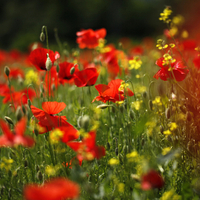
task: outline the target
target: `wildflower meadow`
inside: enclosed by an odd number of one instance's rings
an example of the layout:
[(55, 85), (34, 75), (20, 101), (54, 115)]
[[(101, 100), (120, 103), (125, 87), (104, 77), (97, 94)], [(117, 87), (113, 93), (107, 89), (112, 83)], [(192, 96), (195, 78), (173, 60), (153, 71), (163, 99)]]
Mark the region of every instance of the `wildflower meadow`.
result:
[(0, 115), (0, 200), (65, 200), (69, 199), (86, 200), (194, 200), (200, 200), (200, 88), (198, 84), (200, 77), (200, 42), (198, 34), (190, 34), (189, 30), (183, 29), (184, 17), (173, 11), (171, 7), (167, 5), (157, 18), (165, 28), (162, 35), (155, 38), (145, 37), (140, 43), (134, 42), (128, 38), (123, 38), (115, 43), (111, 43), (106, 39), (107, 31), (103, 26), (96, 30), (91, 29), (80, 29), (76, 34), (76, 48), (69, 48), (59, 38), (59, 31), (55, 33), (56, 46), (51, 47), (48, 36), (48, 27), (43, 25), (37, 42), (28, 45), (30, 51), (23, 53), (15, 49), (8, 51), (0, 50), (0, 64), (1, 68), (0, 91), (1, 100)]

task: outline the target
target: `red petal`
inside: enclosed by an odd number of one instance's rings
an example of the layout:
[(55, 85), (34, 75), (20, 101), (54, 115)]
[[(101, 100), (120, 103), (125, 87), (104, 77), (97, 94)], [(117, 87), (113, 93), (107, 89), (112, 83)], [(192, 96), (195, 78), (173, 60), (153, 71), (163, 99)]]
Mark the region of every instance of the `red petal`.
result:
[(10, 131), (10, 129), (6, 123), (2, 120), (0, 120), (0, 126), (4, 134), (8, 139), (9, 140), (11, 140), (12, 141), (14, 137), (13, 133)]
[(62, 111), (66, 106), (66, 104), (62, 102), (43, 102), (42, 105), (43, 110), (47, 113), (52, 115), (55, 114), (56, 114)]
[(15, 134), (17, 135), (21, 135), (21, 137), (24, 133), (26, 129), (26, 119), (24, 116), (15, 126)]

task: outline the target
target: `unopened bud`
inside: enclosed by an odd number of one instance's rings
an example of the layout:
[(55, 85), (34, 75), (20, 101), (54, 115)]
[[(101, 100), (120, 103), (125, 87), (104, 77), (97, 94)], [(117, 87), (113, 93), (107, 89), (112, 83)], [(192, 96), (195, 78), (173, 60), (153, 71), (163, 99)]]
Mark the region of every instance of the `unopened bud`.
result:
[(45, 64), (47, 71), (51, 71), (50, 70), (52, 66), (52, 62), (50, 58), (48, 52), (47, 54), (47, 59)]
[(111, 143), (107, 142), (107, 150), (111, 149), (110, 148), (110, 144)]
[(164, 130), (164, 128), (161, 124), (160, 129), (161, 134), (163, 134)]
[(26, 114), (26, 109), (24, 105), (22, 105), (22, 110), (24, 114), (25, 116)]
[(28, 166), (28, 161), (26, 159), (24, 162), (24, 168), (27, 168)]
[(54, 90), (55, 92), (56, 86), (55, 88), (55, 84), (52, 84), (51, 88), (53, 92)]
[(70, 70), (70, 74), (73, 75), (75, 71), (75, 67), (73, 66)]
[(82, 116), (80, 119), (79, 117), (79, 122), (78, 122), (81, 128), (84, 128), (86, 131), (87, 129), (88, 128), (90, 119), (88, 115), (86, 115)]
[(104, 109), (110, 107), (110, 105), (105, 104), (101, 104), (97, 106), (97, 108)]
[(116, 156), (118, 156), (118, 148), (116, 148), (115, 151)]
[(58, 65), (56, 65), (56, 70), (58, 74), (60, 70), (60, 66)]
[(41, 182), (43, 180), (43, 176), (40, 170), (39, 172), (38, 170), (37, 177)]
[(13, 121), (10, 117), (6, 116), (4, 118), (9, 124), (14, 125)]
[(40, 33), (40, 41), (43, 42), (44, 42), (45, 38), (45, 35), (43, 31)]
[(152, 100), (149, 100), (149, 106), (150, 110), (153, 110), (153, 105)]
[(134, 120), (135, 118), (135, 114), (133, 110), (132, 111), (131, 109), (129, 114), (131, 119)]
[(167, 118), (168, 120), (171, 116), (171, 108), (169, 106), (165, 111), (166, 120)]
[(31, 103), (30, 99), (27, 100), (29, 108), (31, 107)]
[(145, 90), (143, 93), (143, 98), (146, 99), (147, 97), (147, 92)]
[(20, 106), (18, 106), (15, 114), (16, 114), (17, 120), (18, 121), (22, 118), (23, 114), (22, 115), (22, 111), (20, 107)]
[(5, 66), (4, 69), (4, 73), (5, 73), (7, 77), (9, 77), (10, 71), (9, 67), (7, 66)]

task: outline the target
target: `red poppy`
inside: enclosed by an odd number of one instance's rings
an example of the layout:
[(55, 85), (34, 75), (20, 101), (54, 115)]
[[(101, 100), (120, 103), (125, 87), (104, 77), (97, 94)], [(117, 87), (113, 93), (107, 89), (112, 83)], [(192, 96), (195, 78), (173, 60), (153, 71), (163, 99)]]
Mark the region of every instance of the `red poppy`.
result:
[(105, 103), (108, 101), (111, 101), (115, 103), (117, 101), (123, 101), (125, 99), (125, 95), (129, 96), (133, 96), (135, 94), (128, 88), (126, 88), (124, 92), (124, 88), (120, 88), (120, 87), (124, 82), (124, 81), (120, 79), (116, 79), (109, 82), (108, 85), (102, 84), (96, 85), (95, 87), (99, 93), (99, 96), (95, 97), (93, 101), (91, 102), (97, 101), (101, 101)]
[(17, 68), (10, 68), (9, 78), (20, 78), (18, 77), (24, 78), (24, 73), (21, 69)]
[(52, 63), (52, 66), (55, 60), (55, 53), (51, 50), (43, 48), (38, 48), (34, 50), (30, 53), (29, 58), (30, 62), (39, 70), (47, 70), (46, 68), (47, 52), (49, 55), (49, 57)]
[(77, 37), (78, 35), (77, 42), (79, 44), (79, 48), (84, 49), (82, 48), (87, 48), (92, 49), (98, 46), (99, 42), (99, 39), (104, 38), (105, 38), (106, 34), (106, 29), (103, 28), (95, 31), (91, 29), (83, 30), (79, 32), (76, 33)]
[(157, 188), (159, 189), (163, 187), (164, 185), (164, 181), (160, 174), (156, 171), (154, 170), (150, 170), (150, 171), (142, 176), (141, 184), (141, 188), (144, 190), (149, 190), (153, 188)]
[(25, 128), (26, 130), (26, 118), (22, 118), (15, 126), (14, 131), (11, 131), (9, 127), (4, 121), (0, 119), (0, 126), (3, 132), (3, 134), (4, 135), (0, 136), (0, 147), (4, 147), (2, 146), (8, 147), (12, 147), (16, 145), (20, 145), (28, 147), (31, 147), (35, 144), (34, 139), (28, 136), (24, 136)]
[(68, 142), (67, 145), (75, 151), (77, 152), (77, 157), (80, 162), (84, 160), (91, 160), (95, 158), (99, 159), (104, 156), (105, 156), (105, 148), (101, 146), (96, 146), (96, 134), (94, 131), (90, 131), (87, 136), (84, 138), (82, 142)]
[(35, 107), (36, 106), (31, 105), (31, 110), (36, 119), (39, 120), (39, 123), (38, 123), (43, 130), (39, 130), (39, 133), (42, 134), (47, 132), (53, 129), (54, 128), (62, 126), (73, 126), (66, 121), (68, 119), (64, 116), (58, 116), (54, 115), (57, 114), (63, 110), (66, 106), (66, 104), (62, 102), (43, 102), (42, 105), (43, 110), (40, 109)]
[[(176, 61), (170, 64), (166, 65), (164, 65), (164, 58), (162, 57), (156, 61), (156, 64), (161, 68), (154, 76), (154, 78), (158, 79), (159, 77), (162, 80), (167, 81), (169, 79), (174, 79), (175, 76), (176, 81), (181, 81), (185, 79), (187, 74), (189, 71), (183, 64), (181, 61)], [(173, 72), (173, 75), (172, 72), (170, 70), (170, 68)]]
[(80, 70), (78, 70), (78, 65), (76, 65), (72, 63), (66, 62), (67, 61), (60, 63), (59, 66), (60, 68), (58, 76), (59, 80), (59, 82), (63, 83), (67, 82), (65, 83), (69, 83), (73, 82), (74, 78), (74, 74), (71, 74), (71, 69), (74, 67), (75, 68), (74, 71), (75, 69), (74, 73)]
[(50, 180), (51, 181), (44, 183), (41, 187), (41, 185), (34, 184), (26, 185), (24, 189), (24, 196), (25, 200), (56, 200), (73, 199), (78, 198), (80, 191), (79, 185), (76, 183), (72, 181), (65, 178), (57, 178)]
[(99, 73), (98, 73), (96, 68), (94, 67), (88, 67), (81, 71), (78, 71), (74, 73), (74, 81), (76, 86), (79, 87), (91, 86), (95, 84), (99, 75)]

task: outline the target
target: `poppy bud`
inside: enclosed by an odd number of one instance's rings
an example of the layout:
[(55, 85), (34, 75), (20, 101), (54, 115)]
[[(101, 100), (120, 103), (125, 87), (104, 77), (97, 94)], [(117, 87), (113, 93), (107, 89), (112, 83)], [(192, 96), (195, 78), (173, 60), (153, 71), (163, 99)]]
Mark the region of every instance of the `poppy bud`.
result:
[(118, 148), (116, 148), (115, 151), (116, 156), (118, 156)]
[(27, 100), (29, 108), (31, 107), (31, 103), (30, 99)]
[(118, 156), (121, 166), (123, 163), (123, 158), (122, 154), (119, 154)]
[(167, 118), (168, 120), (171, 116), (171, 108), (169, 106), (165, 111), (166, 120)]
[(73, 66), (70, 70), (70, 74), (73, 75), (75, 71), (75, 67)]
[(27, 168), (28, 166), (28, 161), (26, 159), (24, 162), (24, 168)]
[(186, 115), (186, 119), (187, 121), (191, 121), (192, 120), (192, 116), (190, 112), (187, 112)]
[(41, 32), (40, 35), (40, 41), (43, 42), (44, 42), (45, 38), (45, 36), (44, 32)]
[(24, 105), (22, 105), (22, 110), (24, 114), (25, 116), (26, 114), (26, 109)]
[(86, 131), (87, 129), (88, 128), (90, 119), (88, 115), (85, 115), (81, 117), (79, 123), (80, 127), (85, 129)]
[(60, 70), (60, 66), (58, 65), (56, 65), (56, 70), (58, 74)]
[(110, 144), (111, 143), (107, 142), (107, 150), (111, 149), (110, 148)]
[(20, 106), (18, 106), (15, 114), (17, 118), (17, 121), (19, 121), (22, 117), (23, 116)]
[(38, 172), (40, 169), (39, 165), (36, 166), (36, 171)]
[(110, 105), (105, 104), (101, 104), (97, 106), (97, 108), (104, 109), (108, 107), (110, 107)]
[(142, 94), (144, 99), (148, 98), (147, 97), (147, 92), (145, 91), (144, 90), (143, 94)]
[(39, 133), (39, 132), (37, 128), (34, 128), (34, 132), (37, 137)]
[(5, 73), (7, 77), (9, 77), (10, 71), (9, 67), (7, 66), (5, 66), (4, 69), (4, 73)]
[(52, 62), (50, 58), (48, 52), (47, 54), (47, 59), (45, 64), (47, 71), (51, 71), (50, 70), (52, 66)]
[(43, 176), (40, 170), (39, 172), (38, 170), (37, 177), (41, 182), (43, 180)]
[(55, 84), (52, 84), (51, 88), (53, 92), (54, 90), (55, 92), (56, 86), (55, 88)]
[(149, 100), (149, 106), (150, 110), (153, 110), (153, 105), (152, 100)]
[(164, 128), (161, 124), (160, 129), (161, 134), (163, 134), (164, 130)]
[(13, 121), (10, 117), (6, 116), (4, 118), (9, 124), (14, 125)]
[(131, 119), (134, 120), (135, 118), (135, 114), (133, 110), (130, 110), (129, 114)]

